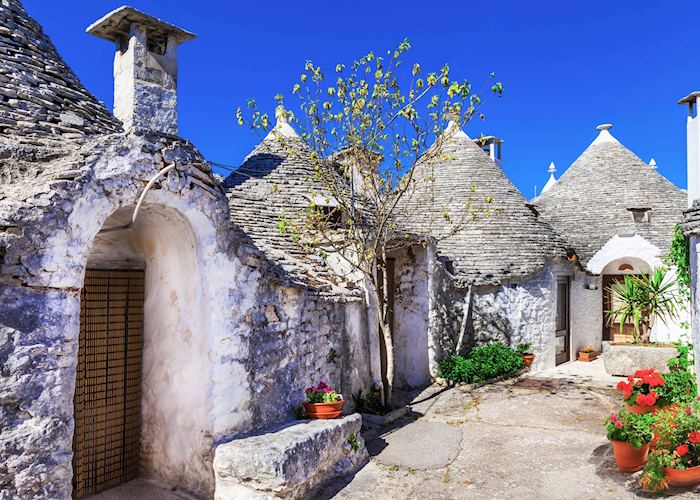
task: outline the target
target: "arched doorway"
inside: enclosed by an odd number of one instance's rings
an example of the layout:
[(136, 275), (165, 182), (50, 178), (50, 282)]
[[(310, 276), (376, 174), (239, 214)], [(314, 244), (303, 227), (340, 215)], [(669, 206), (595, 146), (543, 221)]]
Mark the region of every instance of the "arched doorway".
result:
[(179, 211), (164, 204), (148, 204), (143, 206), (134, 224), (127, 226), (134, 207), (121, 208), (107, 219), (95, 239), (88, 261), (81, 297), (80, 327), (74, 410), (74, 496), (82, 498), (141, 476), (195, 493), (209, 490), (212, 473), (202, 459), (207, 450), (206, 436), (210, 433), (208, 304), (207, 295), (200, 271), (202, 257), (192, 225)]
[(630, 322), (622, 326), (622, 330), (619, 322), (609, 323), (608, 318), (608, 312), (615, 307), (614, 299), (610, 290), (622, 284), (626, 275), (633, 275), (651, 272), (651, 267), (645, 260), (635, 257), (623, 257), (611, 261), (603, 268), (602, 275), (603, 318), (602, 335), (602, 341), (609, 341), (615, 340), (624, 342), (631, 341), (633, 326)]

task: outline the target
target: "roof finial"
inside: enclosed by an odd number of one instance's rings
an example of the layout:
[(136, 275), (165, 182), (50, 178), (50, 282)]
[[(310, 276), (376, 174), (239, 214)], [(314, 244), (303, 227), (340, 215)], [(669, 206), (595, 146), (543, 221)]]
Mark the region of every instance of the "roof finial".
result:
[(275, 139), (279, 137), (295, 138), (299, 136), (289, 122), (290, 113), (281, 104), (275, 108), (275, 113), (276, 123), (274, 127), (267, 135), (264, 140)]
[(289, 123), (288, 118), (288, 114), (286, 110), (283, 105), (282, 106), (281, 104), (276, 107), (275, 112), (275, 116), (277, 124), (279, 124), (283, 123), (287, 124)]
[(545, 193), (546, 192), (550, 189), (557, 183), (557, 179), (555, 178), (554, 173), (556, 172), (556, 168), (554, 162), (551, 162), (549, 167), (548, 168), (548, 172), (550, 173), (550, 177), (546, 183), (543, 187), (540, 193), (541, 194)]
[(654, 158), (651, 158), (650, 163), (649, 161), (649, 166), (653, 169), (657, 169), (657, 164)]
[(599, 132), (599, 134), (593, 142), (592, 144), (609, 143), (618, 143), (619, 141), (612, 136), (609, 131), (612, 127), (612, 124), (607, 123), (603, 124), (597, 126), (596, 128)]

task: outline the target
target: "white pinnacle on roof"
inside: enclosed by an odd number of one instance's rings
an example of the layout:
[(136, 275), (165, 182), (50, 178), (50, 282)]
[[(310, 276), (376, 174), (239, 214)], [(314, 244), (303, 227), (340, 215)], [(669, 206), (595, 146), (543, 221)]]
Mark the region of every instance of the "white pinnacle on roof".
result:
[(544, 193), (550, 189), (556, 184), (557, 180), (554, 175), (556, 171), (555, 163), (551, 162), (548, 171), (550, 173), (550, 177), (542, 189), (540, 194)]
[(657, 164), (654, 158), (651, 158), (650, 163), (649, 161), (649, 166), (653, 169), (657, 169)]
[(596, 127), (600, 132), (596, 138), (591, 145), (599, 144), (604, 143), (620, 143), (617, 139), (611, 135), (609, 131), (612, 127), (612, 124), (602, 124)]
[(449, 120), (449, 121), (443, 133), (447, 137), (460, 137), (465, 138), (471, 140), (467, 134), (466, 134), (458, 124), (458, 123), (453, 120)]
[(290, 126), (288, 119), (288, 113), (283, 106), (278, 106), (275, 111), (276, 125), (267, 135), (264, 140), (273, 139), (278, 137), (295, 138), (299, 137), (295, 130)]

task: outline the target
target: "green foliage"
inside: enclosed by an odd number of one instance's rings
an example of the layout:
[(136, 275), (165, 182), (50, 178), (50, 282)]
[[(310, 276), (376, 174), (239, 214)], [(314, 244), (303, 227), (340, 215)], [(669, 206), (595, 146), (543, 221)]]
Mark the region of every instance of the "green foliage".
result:
[(366, 413), (380, 415), (386, 414), (391, 408), (383, 405), (379, 396), (375, 391), (368, 391), (366, 392), (362, 389), (360, 389), (352, 394), (352, 398), (356, 413)]
[(686, 300), (690, 300), (690, 289), (691, 285), (690, 268), (690, 248), (689, 239), (682, 231), (680, 223), (674, 226), (674, 233), (669, 252), (666, 258), (666, 262), (675, 268), (676, 274), (676, 279), (680, 293)]
[(653, 435), (652, 426), (654, 422), (654, 418), (652, 414), (648, 413), (639, 415), (622, 409), (618, 414), (613, 413), (605, 422), (605, 426), (608, 439), (626, 442), (630, 444), (637, 449), (641, 448), (645, 444), (651, 442)]
[(648, 342), (653, 322), (658, 319), (665, 323), (677, 317), (678, 309), (678, 298), (675, 292), (675, 283), (666, 279), (666, 270), (662, 268), (655, 268), (651, 274), (631, 275), (626, 275), (622, 284), (614, 284), (608, 288), (613, 302), (618, 305), (606, 313), (609, 325), (619, 320), (621, 333), (625, 324), (631, 322), (634, 326), (633, 334), (635, 342)]
[(511, 375), (523, 368), (524, 364), (521, 354), (517, 351), (500, 343), (494, 343), (474, 348), (464, 357), (456, 355), (443, 360), (439, 365), (439, 375), (450, 382), (471, 383), (478, 383), (504, 375)]
[(689, 404), (697, 400), (697, 381), (695, 375), (690, 368), (693, 364), (692, 352), (693, 346), (684, 344), (679, 342), (675, 344), (678, 354), (675, 358), (672, 358), (667, 361), (670, 371), (663, 375), (664, 385), (656, 388), (657, 395), (667, 404), (677, 404), (684, 405)]
[(529, 354), (532, 346), (533, 345), (529, 342), (525, 342), (527, 343), (522, 343), (517, 346), (516, 349), (517, 352), (522, 355), (527, 354)]
[(360, 448), (357, 438), (357, 435), (358, 434), (354, 433), (348, 438), (347, 442), (351, 447), (353, 451), (357, 452)]

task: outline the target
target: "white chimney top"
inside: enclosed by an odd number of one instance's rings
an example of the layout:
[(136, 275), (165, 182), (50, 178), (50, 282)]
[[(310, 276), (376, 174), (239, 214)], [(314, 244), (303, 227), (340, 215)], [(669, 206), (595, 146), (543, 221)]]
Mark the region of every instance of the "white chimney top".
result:
[(592, 145), (596, 144), (607, 143), (615, 143), (619, 142), (610, 134), (609, 130), (613, 127), (612, 124), (601, 124), (596, 127), (597, 130), (599, 130), (599, 134), (596, 138), (592, 143)]
[(657, 169), (657, 164), (654, 158), (651, 158), (650, 163), (649, 161), (649, 166), (653, 169)]
[(88, 27), (86, 31), (95, 36), (115, 43), (116, 49), (114, 64), (114, 114), (123, 124), (125, 130), (136, 129), (151, 130), (174, 135), (178, 134), (177, 111), (177, 84), (178, 70), (177, 49), (179, 45), (196, 37), (192, 33), (127, 6), (123, 6), (109, 13)]

